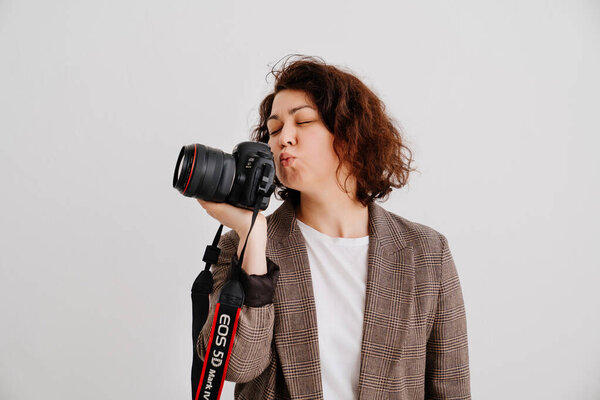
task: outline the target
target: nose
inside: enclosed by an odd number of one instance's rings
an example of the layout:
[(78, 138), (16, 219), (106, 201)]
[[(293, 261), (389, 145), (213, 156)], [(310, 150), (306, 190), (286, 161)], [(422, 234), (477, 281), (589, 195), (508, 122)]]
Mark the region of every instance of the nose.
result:
[(283, 126), (279, 135), (279, 144), (283, 147), (296, 144), (296, 130), (293, 124), (288, 123)]

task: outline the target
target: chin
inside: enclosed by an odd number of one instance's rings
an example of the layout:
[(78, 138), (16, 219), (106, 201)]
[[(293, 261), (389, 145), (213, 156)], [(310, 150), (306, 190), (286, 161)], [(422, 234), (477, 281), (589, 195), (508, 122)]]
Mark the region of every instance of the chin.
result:
[(300, 191), (299, 185), (296, 183), (291, 182), (287, 179), (281, 179), (279, 176), (278, 178), (279, 182), (284, 186), (287, 188), (295, 190)]

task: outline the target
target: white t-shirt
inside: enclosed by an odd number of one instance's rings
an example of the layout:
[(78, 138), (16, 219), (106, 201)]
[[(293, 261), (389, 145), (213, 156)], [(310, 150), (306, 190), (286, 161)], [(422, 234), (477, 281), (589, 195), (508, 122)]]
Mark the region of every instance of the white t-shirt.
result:
[(324, 400), (345, 399), (358, 399), (357, 390), (361, 359), (361, 348), (366, 289), (369, 237), (351, 238), (339, 238), (326, 235), (296, 219), (306, 242), (316, 307), (319, 346)]

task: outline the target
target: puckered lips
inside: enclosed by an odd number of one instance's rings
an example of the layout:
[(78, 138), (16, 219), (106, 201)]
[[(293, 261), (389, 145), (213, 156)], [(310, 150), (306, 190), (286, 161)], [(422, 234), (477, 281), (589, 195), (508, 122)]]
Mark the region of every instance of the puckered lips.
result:
[(282, 166), (285, 167), (291, 165), (295, 159), (296, 158), (289, 153), (285, 152), (284, 152), (280, 154), (279, 159)]

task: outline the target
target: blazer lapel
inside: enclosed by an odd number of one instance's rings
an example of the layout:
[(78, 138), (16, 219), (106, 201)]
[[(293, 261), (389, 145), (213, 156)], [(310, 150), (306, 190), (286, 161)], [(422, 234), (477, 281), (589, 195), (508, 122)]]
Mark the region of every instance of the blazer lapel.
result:
[(318, 341), (316, 310), (308, 257), (305, 242), (296, 222), (294, 207), (290, 201), (285, 201), (271, 216), (268, 228), (268, 238), (266, 255), (281, 268), (274, 295), (274, 306), (275, 316), (274, 339), (286, 384), (292, 399), (304, 398), (323, 399)]
[(368, 267), (361, 353), (361, 363), (358, 387), (359, 399), (379, 398), (382, 393), (390, 389), (388, 383), (393, 361), (400, 359), (402, 346), (405, 340), (412, 309), (415, 286), (415, 274), (412, 248), (407, 246), (403, 234), (397, 227), (390, 213), (374, 202), (369, 207), (369, 238)]

